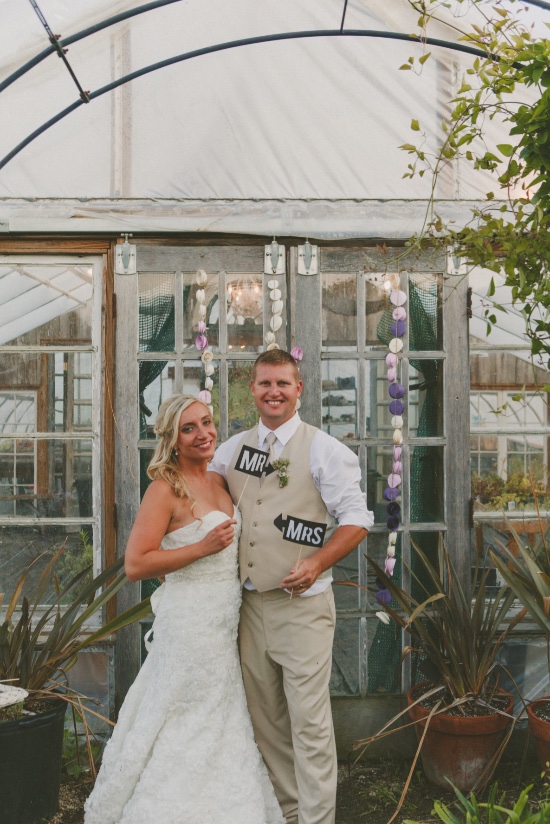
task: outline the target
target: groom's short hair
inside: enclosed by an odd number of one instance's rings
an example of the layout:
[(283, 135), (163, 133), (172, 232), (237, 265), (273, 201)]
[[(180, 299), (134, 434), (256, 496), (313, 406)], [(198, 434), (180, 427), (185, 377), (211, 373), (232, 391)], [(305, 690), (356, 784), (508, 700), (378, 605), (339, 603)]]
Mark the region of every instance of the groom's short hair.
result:
[(263, 365), (278, 366), (289, 365), (293, 368), (297, 382), (301, 380), (301, 378), (296, 361), (289, 352), (281, 349), (272, 349), (264, 352), (259, 355), (254, 363), (252, 370), (252, 380), (255, 380), (257, 366)]

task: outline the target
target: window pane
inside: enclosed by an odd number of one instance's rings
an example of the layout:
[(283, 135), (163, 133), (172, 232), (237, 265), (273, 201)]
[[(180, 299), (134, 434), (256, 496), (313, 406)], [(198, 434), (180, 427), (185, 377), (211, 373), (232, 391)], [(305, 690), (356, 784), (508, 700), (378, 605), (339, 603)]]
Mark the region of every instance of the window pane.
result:
[(340, 349), (357, 349), (357, 275), (323, 273), (322, 278), (322, 347), (324, 351), (336, 351)]
[[(64, 545), (63, 551), (56, 565), (55, 569), (61, 584), (65, 583), (93, 562), (93, 549), (92, 526), (86, 525), (81, 527), (73, 526), (45, 525), (41, 526), (0, 526), (0, 577), (5, 600), (10, 597), (16, 584), (24, 570), (33, 563), (22, 592), (22, 596), (30, 593), (38, 581), (41, 572), (57, 550)], [(41, 603), (47, 604), (52, 602), (56, 597), (54, 581), (52, 576), (50, 585), (41, 599)]]
[[(198, 333), (198, 325), (200, 320), (204, 321), (207, 327), (206, 335), (211, 349), (216, 349), (219, 344), (219, 315), (220, 311), (218, 289), (218, 273), (208, 274), (208, 280), (206, 286), (199, 286), (196, 281), (196, 273), (183, 273), (183, 348), (195, 349), (195, 339)], [(203, 319), (200, 315), (200, 303), (196, 297), (198, 289), (203, 289), (205, 293), (204, 304), (206, 308), (206, 315)]]
[(156, 437), (153, 430), (156, 417), (159, 408), (163, 401), (175, 394), (175, 361), (140, 361), (139, 369), (140, 396), (139, 400), (140, 414), (140, 438), (144, 439)]
[(409, 326), (409, 347), (411, 351), (430, 351), (442, 349), (442, 308), (441, 279), (440, 275), (418, 273), (410, 273), (409, 278), (409, 297), (407, 311)]
[(349, 618), (339, 616), (336, 624), (333, 649), (333, 661), (330, 688), (331, 693), (337, 695), (359, 695), (359, 657), (360, 653), (359, 642), (359, 621), (365, 619)]
[(385, 360), (370, 360), (365, 363), (366, 385), (366, 435), (370, 437), (391, 438), (394, 428), (391, 423), (392, 416), (389, 410), (391, 399), (389, 395), (389, 384), (387, 380), (387, 368)]
[(174, 274), (145, 273), (138, 275), (139, 309), (139, 352), (149, 351), (154, 352), (174, 351), (175, 347), (174, 281)]
[(12, 264), (0, 264), (0, 345), (12, 344), (16, 345), (57, 344), (66, 339), (90, 339), (91, 333), (92, 295), (92, 267), (88, 265)]
[(227, 338), (229, 350), (259, 351), (263, 344), (263, 284), (261, 275), (249, 275), (227, 274)]
[(88, 440), (43, 440), (2, 438), (0, 442), (0, 514), (8, 516), (55, 517), (92, 517), (92, 442)]
[(388, 516), (386, 509), (387, 503), (383, 497), (383, 492), (388, 485), (387, 478), (392, 471), (393, 461), (393, 443), (368, 446), (367, 451), (366, 484), (367, 499), (368, 507), (374, 512), (376, 524), (386, 523)]
[(411, 437), (434, 437), (443, 435), (443, 361), (437, 360), (414, 360), (414, 366), (411, 361), (409, 372), (409, 392), (408, 409), (409, 431)]
[(385, 348), (391, 336), (390, 327), (393, 320), (389, 311), (388, 292), (383, 288), (384, 275), (378, 273), (365, 275), (366, 327), (366, 347), (371, 350)]
[(346, 361), (324, 360), (322, 364), (322, 418), (323, 430), (329, 434), (339, 439), (358, 438), (358, 425), (357, 418), (358, 414), (357, 399), (357, 363), (353, 361)]
[(401, 628), (393, 620), (387, 625), (383, 623), (377, 618), (367, 618), (367, 690), (369, 694), (389, 694), (399, 692), (400, 676), (400, 668), (402, 648)]
[(248, 429), (256, 425), (258, 421), (258, 413), (252, 396), (250, 392), (250, 384), (253, 361), (229, 361), (228, 366), (228, 430), (229, 436)]
[(411, 522), (435, 522), (444, 520), (444, 499), (443, 495), (444, 483), (443, 447), (437, 446), (415, 446), (411, 451), (410, 480), (410, 498)]

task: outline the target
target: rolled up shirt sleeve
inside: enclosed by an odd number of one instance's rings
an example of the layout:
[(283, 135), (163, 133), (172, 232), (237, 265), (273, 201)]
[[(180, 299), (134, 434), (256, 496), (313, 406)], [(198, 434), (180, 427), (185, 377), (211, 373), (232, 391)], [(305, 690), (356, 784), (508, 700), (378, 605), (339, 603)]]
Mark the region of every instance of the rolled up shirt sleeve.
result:
[(238, 433), (220, 445), (216, 450), (213, 458), (209, 463), (207, 469), (210, 471), (214, 471), (226, 478), (229, 467), (240, 440), (243, 438), (244, 433)]
[(314, 437), (310, 459), (310, 466), (313, 479), (330, 514), (337, 519), (339, 526), (350, 525), (357, 526), (369, 530), (374, 522), (373, 512), (368, 509), (365, 495), (360, 488), (361, 472), (357, 455), (346, 446), (320, 430)]

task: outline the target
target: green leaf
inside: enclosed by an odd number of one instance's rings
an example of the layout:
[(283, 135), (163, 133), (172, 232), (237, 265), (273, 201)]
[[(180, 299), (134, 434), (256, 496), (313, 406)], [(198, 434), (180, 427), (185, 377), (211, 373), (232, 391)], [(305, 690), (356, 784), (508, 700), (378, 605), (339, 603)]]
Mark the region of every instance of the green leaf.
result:
[(489, 286), (487, 293), (487, 296), (493, 296), (495, 293), (495, 284), (494, 279), (492, 276), (491, 278)]
[(418, 120), (414, 119), (411, 121), (411, 125), (410, 128), (414, 131), (420, 131), (420, 128)]
[(420, 57), (419, 59), (419, 63), (423, 65), (429, 58), (431, 54), (431, 52), (428, 52)]

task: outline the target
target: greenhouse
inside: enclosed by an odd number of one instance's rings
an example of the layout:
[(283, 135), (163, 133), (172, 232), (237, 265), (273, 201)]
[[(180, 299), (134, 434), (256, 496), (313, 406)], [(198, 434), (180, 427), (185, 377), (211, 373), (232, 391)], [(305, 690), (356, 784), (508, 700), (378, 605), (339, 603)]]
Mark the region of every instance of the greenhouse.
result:
[[(376, 521), (364, 542), (333, 570), (337, 618), (330, 691), (339, 752), (344, 758), (354, 740), (378, 729), (415, 678), (410, 662), (400, 665), (405, 639), (398, 625), (382, 623), (367, 555), (383, 566), (388, 540), (386, 487), (392, 472), (395, 422), (388, 395), (387, 356), (395, 332), (389, 288), (405, 293), (408, 319), (399, 354), (400, 379), (405, 388), (395, 581), (406, 583), (415, 545), (433, 554), (442, 535), (463, 582), (500, 542), (513, 548), (510, 524), (533, 547), (547, 522), (549, 442), (548, 371), (544, 353), (533, 360), (524, 315), (503, 275), (464, 264), (451, 245), (425, 243), (411, 250), (409, 239), (422, 233), (430, 209), (460, 229), (495, 184), (490, 171), (453, 160), (436, 179), (407, 175), (409, 156), (401, 147), (422, 137), (424, 152), (438, 152), (442, 126), (465, 75), (481, 52), (461, 35), (481, 14), (475, 2), (457, 16), (442, 4), (424, 39), (417, 35), (418, 11), (406, 0), (381, 3), (374, 0), (158, 0), (141, 5), (130, 1), (0, 0), (0, 591), (8, 593), (31, 561), (34, 576), (64, 542), (61, 575), (76, 574), (92, 561), (96, 574), (122, 556), (143, 493), (155, 440), (153, 425), (160, 403), (174, 393), (205, 391), (205, 372), (197, 337), (202, 320), (212, 355), (211, 398), (221, 442), (257, 422), (249, 387), (251, 363), (269, 345), (303, 350), (301, 417), (346, 444), (359, 458), (368, 505)], [(69, 676), (75, 689), (96, 698), (105, 714), (114, 717), (146, 654), (142, 639), (152, 623), (149, 616), (83, 651)], [(527, 620), (505, 642), (502, 655), (529, 699), (547, 686), (546, 638)], [(122, 586), (108, 619), (152, 593), (155, 581)], [(550, 10), (527, 2), (524, 17), (543, 37)], [(506, 143), (507, 125), (496, 117), (485, 124), (487, 143)], [(495, 592), (503, 581), (493, 568), (488, 589)], [(56, 598), (53, 580), (43, 600)], [(487, 335), (487, 316), (498, 314)], [(518, 90), (529, 105), (530, 89)]]

